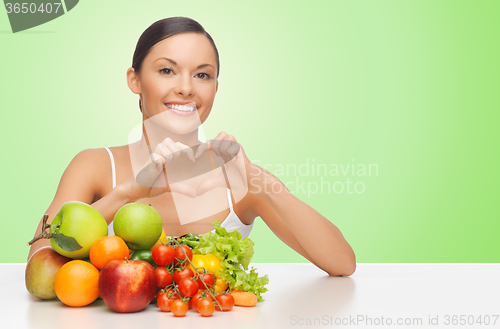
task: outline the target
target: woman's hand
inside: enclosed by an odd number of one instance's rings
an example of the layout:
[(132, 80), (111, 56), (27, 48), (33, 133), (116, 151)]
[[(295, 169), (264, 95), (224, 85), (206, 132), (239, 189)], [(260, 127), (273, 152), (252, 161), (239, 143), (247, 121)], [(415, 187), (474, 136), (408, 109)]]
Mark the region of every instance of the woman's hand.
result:
[(212, 140), (199, 146), (195, 155), (195, 159), (199, 158), (206, 152), (210, 150), (223, 160), (222, 173), (215, 177), (206, 180), (199, 185), (196, 190), (198, 196), (214, 188), (221, 187), (230, 187), (235, 192), (239, 192), (245, 194), (248, 192), (255, 193), (259, 192), (259, 188), (256, 184), (252, 184), (252, 181), (255, 176), (261, 177), (262, 171), (249, 160), (244, 151), (242, 146), (237, 142), (234, 136), (221, 132)]
[(179, 142), (174, 142), (171, 138), (167, 138), (158, 144), (148, 160), (142, 167), (139, 172), (125, 182), (123, 185), (124, 192), (132, 202), (142, 198), (151, 198), (162, 194), (166, 192), (178, 192), (192, 197), (196, 197), (196, 190), (189, 186), (180, 182), (169, 184), (165, 168), (165, 164), (171, 164), (183, 154), (191, 161), (195, 162), (194, 152), (190, 147)]

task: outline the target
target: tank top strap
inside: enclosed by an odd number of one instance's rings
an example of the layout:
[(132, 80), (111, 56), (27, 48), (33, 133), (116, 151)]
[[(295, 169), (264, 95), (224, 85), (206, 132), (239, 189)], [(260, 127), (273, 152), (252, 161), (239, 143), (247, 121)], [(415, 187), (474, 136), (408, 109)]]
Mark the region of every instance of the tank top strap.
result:
[(228, 187), (227, 191), (227, 195), (228, 199), (229, 207), (231, 213), (234, 212), (233, 209), (233, 207), (231, 195), (231, 191)]
[(113, 190), (116, 186), (116, 176), (115, 163), (114, 158), (112, 153), (108, 147), (104, 147), (108, 153), (110, 157), (112, 169), (112, 182)]

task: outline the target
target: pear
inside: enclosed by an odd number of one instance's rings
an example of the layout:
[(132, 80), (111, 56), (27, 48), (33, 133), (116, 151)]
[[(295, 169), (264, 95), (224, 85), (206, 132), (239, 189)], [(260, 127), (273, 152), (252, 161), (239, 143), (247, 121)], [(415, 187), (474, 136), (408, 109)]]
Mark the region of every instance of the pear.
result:
[(27, 290), (34, 296), (43, 299), (55, 299), (56, 295), (54, 289), (55, 278), (58, 271), (65, 263), (72, 259), (63, 256), (58, 253), (50, 246), (46, 246), (37, 250), (30, 258), (27, 263), (25, 274), (25, 281)]

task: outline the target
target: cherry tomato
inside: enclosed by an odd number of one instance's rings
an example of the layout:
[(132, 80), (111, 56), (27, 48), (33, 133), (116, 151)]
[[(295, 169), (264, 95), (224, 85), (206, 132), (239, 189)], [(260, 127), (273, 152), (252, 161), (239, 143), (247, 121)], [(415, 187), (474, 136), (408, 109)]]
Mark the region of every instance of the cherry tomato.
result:
[(179, 281), (178, 286), (179, 291), (183, 297), (188, 297), (186, 298), (192, 297), (198, 292), (199, 288), (199, 287), (198, 283), (191, 278), (184, 278)]
[(199, 300), (202, 296), (202, 291), (198, 291), (191, 299), (191, 302), (193, 309), (197, 311), (197, 304)]
[(174, 249), (170, 246), (162, 245), (164, 244), (160, 244), (155, 247), (154, 247), (152, 251), (152, 255), (153, 261), (157, 264), (161, 266), (168, 266), (174, 261), (175, 255)]
[[(175, 255), (174, 264), (178, 264), (178, 260), (184, 259), (186, 258), (185, 253), (188, 257), (188, 259), (191, 261), (193, 257), (192, 251), (191, 248), (185, 245), (180, 245), (180, 247), (176, 246), (174, 249)], [(183, 249), (184, 251), (184, 252), (182, 251)]]
[[(169, 289), (167, 292), (159, 291), (158, 292), (156, 296), (157, 302), (158, 307), (164, 312), (169, 312), (171, 311), (170, 304), (174, 299), (178, 299), (180, 297), (173, 289)], [(168, 297), (170, 293), (171, 297)]]
[[(199, 273), (199, 276), (197, 281), (199, 286), (199, 289), (203, 290), (209, 289), (213, 286), (215, 281), (214, 276), (212, 273), (207, 273), (205, 274)], [(205, 283), (205, 284), (203, 283), (204, 281)]]
[(173, 289), (169, 289), (166, 291), (167, 295), (170, 295), (170, 298), (173, 299), (179, 299), (180, 297), (180, 295)]
[(177, 317), (184, 317), (187, 312), (189, 308), (187, 304), (185, 303), (180, 299), (175, 299), (170, 302), (170, 304), (171, 312)]
[(194, 277), (194, 273), (192, 271), (189, 267), (185, 267), (184, 269), (180, 270), (179, 269), (174, 272), (174, 279), (175, 283), (179, 284), (180, 280), (184, 278), (190, 277), (192, 278)]
[(215, 310), (215, 307), (213, 303), (209, 298), (205, 297), (200, 299), (199, 300), (197, 305), (198, 311), (202, 316), (207, 317), (212, 316)]
[(207, 292), (209, 291), (201, 291), (201, 290), (191, 298), (192, 302), (193, 309), (197, 311), (198, 311), (197, 307), (198, 303), (201, 298), (207, 298), (212, 301), (216, 300)]
[[(222, 308), (222, 311), (228, 311), (232, 309), (234, 305), (234, 297), (230, 294), (219, 294), (215, 296), (215, 298)], [(216, 304), (215, 306), (217, 310), (221, 310), (219, 306)]]
[(157, 280), (157, 287), (161, 289), (163, 289), (167, 286), (172, 283), (173, 279), (173, 277), (171, 273), (164, 267), (156, 267), (155, 272)]
[(168, 298), (167, 293), (166, 293), (159, 291), (156, 298), (158, 307), (164, 312), (169, 312), (171, 311), (170, 306), (170, 301), (173, 299)]

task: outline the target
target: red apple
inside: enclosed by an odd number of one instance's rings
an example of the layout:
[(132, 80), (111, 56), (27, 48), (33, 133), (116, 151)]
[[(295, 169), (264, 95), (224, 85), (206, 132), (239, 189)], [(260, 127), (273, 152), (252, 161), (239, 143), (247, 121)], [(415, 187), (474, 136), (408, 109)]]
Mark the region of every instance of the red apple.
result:
[(157, 284), (156, 277), (153, 266), (146, 261), (124, 259), (126, 260), (113, 260), (107, 263), (100, 272), (98, 284), (101, 298), (108, 307), (117, 312), (124, 313), (140, 311), (146, 307), (152, 300), (155, 297)]
[(58, 271), (65, 263), (72, 260), (59, 254), (51, 246), (46, 246), (39, 249), (34, 253), (32, 255), (28, 261), (25, 272), (25, 281), (27, 290), (34, 296), (43, 299), (55, 299), (56, 297), (54, 286), (55, 278)]

